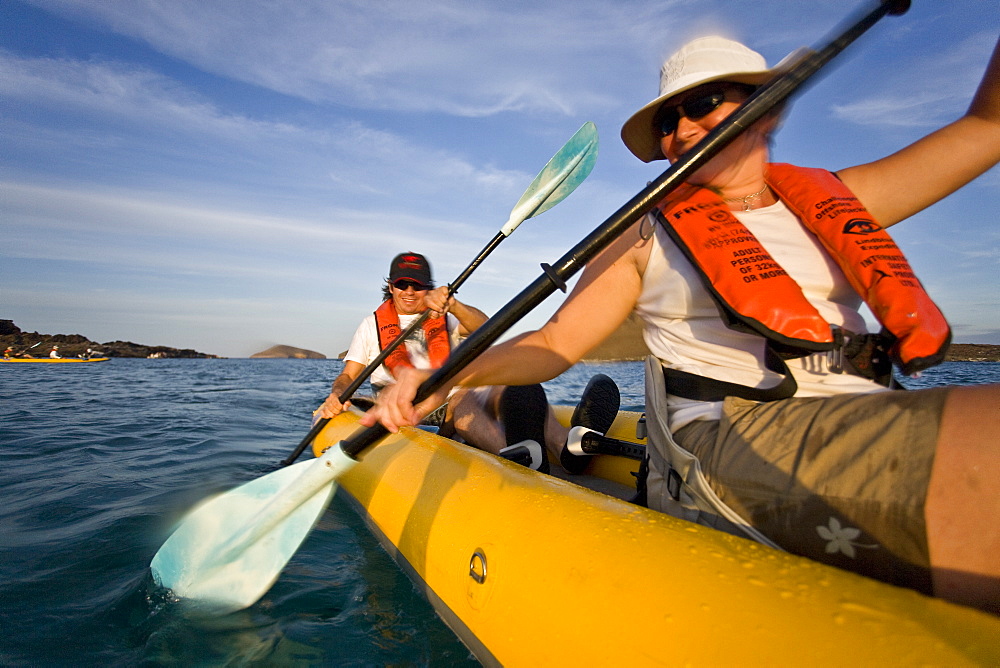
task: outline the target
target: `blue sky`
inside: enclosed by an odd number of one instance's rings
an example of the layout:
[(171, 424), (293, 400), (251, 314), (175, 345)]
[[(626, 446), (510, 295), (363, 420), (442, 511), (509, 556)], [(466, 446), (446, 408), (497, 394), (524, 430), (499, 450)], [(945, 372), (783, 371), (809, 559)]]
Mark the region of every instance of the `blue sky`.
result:
[[(335, 355), (346, 349), (357, 322), (376, 306), (391, 257), (401, 250), (419, 251), (429, 256), (439, 284), (452, 280), (494, 235), (536, 173), (585, 121), (595, 121), (601, 137), (600, 156), (592, 176), (566, 201), (524, 224), (494, 252), (462, 288), (460, 298), (492, 314), (616, 209), (665, 167), (636, 161), (617, 138), (623, 120), (655, 96), (661, 59), (692, 37), (714, 33), (741, 39), (775, 63), (798, 47), (819, 45), (864, 3), (844, 0), (505, 0), (271, 0), (2, 0), (0, 12), (0, 315), (29, 331), (82, 334), (100, 342), (121, 339), (241, 358), (280, 343)], [(774, 159), (836, 169), (884, 156), (963, 113), (1000, 30), (1000, 4), (992, 0), (915, 0), (909, 14), (881, 20), (796, 100), (774, 144)], [(1000, 233), (995, 214), (1000, 197), (1000, 172), (996, 168), (955, 195), (892, 230), (953, 327), (956, 341), (1000, 344)], [(560, 302), (557, 294), (524, 320), (525, 328), (541, 324)]]

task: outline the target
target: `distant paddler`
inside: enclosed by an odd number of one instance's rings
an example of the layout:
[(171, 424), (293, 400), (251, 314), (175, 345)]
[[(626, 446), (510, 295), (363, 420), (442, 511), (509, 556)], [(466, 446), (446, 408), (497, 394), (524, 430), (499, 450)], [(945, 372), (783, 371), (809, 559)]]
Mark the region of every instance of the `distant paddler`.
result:
[(4, 353), (4, 359), (10, 359), (14, 357), (21, 358), (32, 358), (32, 356), (28, 354), (28, 352), (42, 343), (43, 342), (39, 341), (18, 353), (14, 354), (12, 346), (8, 346)]

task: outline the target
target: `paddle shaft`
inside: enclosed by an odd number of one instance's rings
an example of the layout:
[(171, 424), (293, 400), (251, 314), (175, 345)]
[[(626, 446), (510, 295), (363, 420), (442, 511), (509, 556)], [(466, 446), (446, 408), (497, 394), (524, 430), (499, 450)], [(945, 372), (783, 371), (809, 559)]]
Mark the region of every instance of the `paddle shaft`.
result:
[[(902, 14), (909, 8), (909, 0), (883, 0), (877, 7), (867, 13), (819, 50), (804, 53), (759, 89), (736, 110), (659, 176), (550, 267), (543, 265), (544, 273), (472, 334), (452, 353), (447, 362), (430, 376), (418, 389), (414, 402), (419, 403), (435, 392), (556, 290), (600, 252), (748, 128), (785, 100), (826, 64), (886, 14)], [(380, 423), (356, 433), (339, 444), (344, 453), (354, 458), (390, 433)]]
[(37, 342), (31, 346), (20, 351), (17, 355), (22, 355), (26, 353), (41, 344), (44, 341), (39, 341)]

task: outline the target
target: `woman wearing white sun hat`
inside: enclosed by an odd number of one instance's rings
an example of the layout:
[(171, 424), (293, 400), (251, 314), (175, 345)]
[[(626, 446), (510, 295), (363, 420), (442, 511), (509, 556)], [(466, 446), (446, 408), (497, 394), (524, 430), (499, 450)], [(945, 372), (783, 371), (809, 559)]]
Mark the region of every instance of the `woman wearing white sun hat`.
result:
[[(777, 125), (777, 112), (765, 117), (694, 174), (687, 183), (592, 261), (559, 311), (541, 328), (492, 347), (452, 379), (458, 385), (523, 384), (552, 379), (584, 356), (636, 311), (644, 323), (644, 339), (655, 357), (647, 369), (647, 410), (650, 426), (649, 506), (752, 536), (808, 557), (1000, 613), (1000, 493), (1000, 385), (901, 392), (886, 388), (888, 357), (909, 373), (941, 361), (950, 338), (949, 327), (884, 230), (945, 197), (1000, 162), (1000, 44), (966, 115), (884, 159), (832, 172), (769, 163), (768, 138)], [(659, 96), (624, 123), (622, 141), (643, 161), (679, 159), (773, 74), (760, 55), (729, 39), (710, 37), (689, 42), (662, 65)], [(425, 374), (413, 373), (401, 379), (365, 419), (393, 429), (412, 423), (437, 400), (434, 396), (414, 411), (410, 402)], [(859, 292), (879, 316), (889, 336), (866, 335)]]

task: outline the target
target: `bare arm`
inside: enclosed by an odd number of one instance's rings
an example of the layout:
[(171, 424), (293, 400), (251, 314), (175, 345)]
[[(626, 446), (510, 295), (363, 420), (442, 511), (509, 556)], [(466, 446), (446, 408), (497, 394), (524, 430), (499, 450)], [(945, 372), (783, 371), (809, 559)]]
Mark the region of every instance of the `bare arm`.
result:
[(838, 175), (884, 228), (907, 218), (954, 192), (1000, 162), (1000, 42), (998, 42), (976, 94), (966, 114), (954, 122), (883, 159), (839, 171)]
[(332, 386), (331, 393), (314, 414), (319, 417), (326, 418), (331, 418), (342, 412), (350, 403), (341, 404), (339, 397), (344, 392), (366, 367), (357, 361), (346, 361), (342, 372), (335, 380)]

